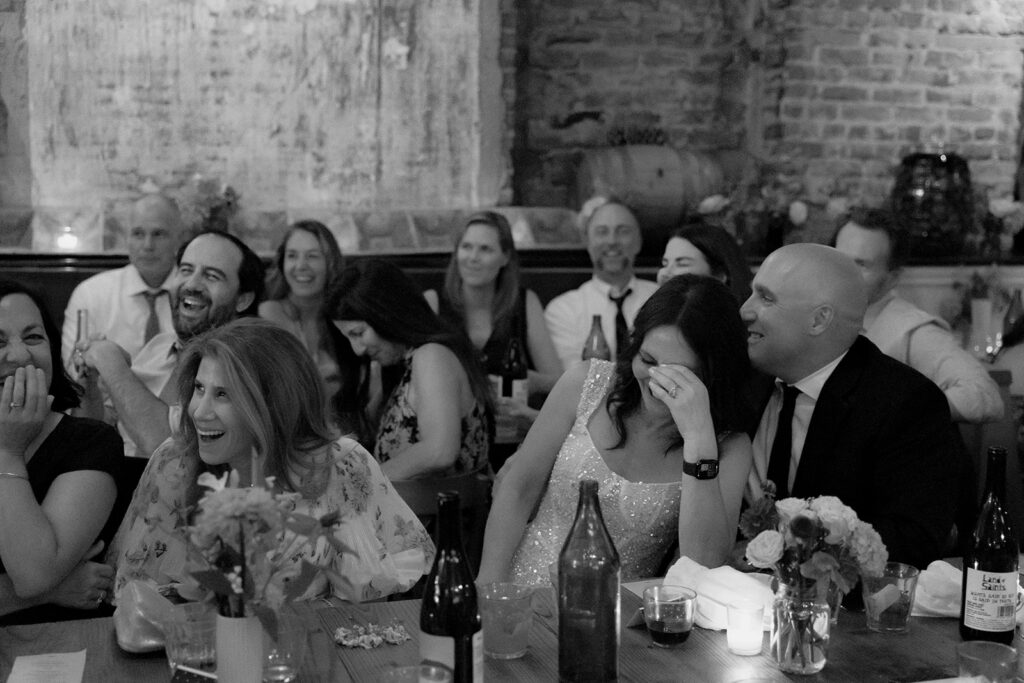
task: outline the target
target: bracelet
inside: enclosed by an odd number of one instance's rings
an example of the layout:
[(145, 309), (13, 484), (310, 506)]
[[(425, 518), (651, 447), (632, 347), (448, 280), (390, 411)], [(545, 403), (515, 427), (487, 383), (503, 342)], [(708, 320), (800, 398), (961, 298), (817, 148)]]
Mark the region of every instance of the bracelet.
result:
[(0, 478), (22, 479), (29, 482), (29, 476), (11, 472), (0, 472)]

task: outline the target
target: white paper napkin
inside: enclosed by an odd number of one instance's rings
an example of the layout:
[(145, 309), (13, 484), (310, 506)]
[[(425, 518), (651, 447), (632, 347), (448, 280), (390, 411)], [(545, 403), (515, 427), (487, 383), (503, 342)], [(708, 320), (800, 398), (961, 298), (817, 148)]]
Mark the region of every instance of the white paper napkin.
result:
[[(914, 616), (959, 618), (962, 586), (962, 572), (945, 561), (937, 560), (928, 565), (919, 575), (911, 614)], [(1018, 593), (1016, 619), (1017, 623), (1024, 623), (1024, 586), (1018, 585)]]
[(698, 593), (695, 618), (695, 624), (705, 629), (720, 630), (727, 628), (727, 607), (730, 602), (741, 600), (757, 602), (764, 604), (763, 628), (770, 631), (771, 612), (773, 594), (769, 586), (771, 577), (763, 574), (747, 574), (726, 566), (709, 569), (687, 557), (683, 556), (673, 564), (662, 583), (690, 587)]

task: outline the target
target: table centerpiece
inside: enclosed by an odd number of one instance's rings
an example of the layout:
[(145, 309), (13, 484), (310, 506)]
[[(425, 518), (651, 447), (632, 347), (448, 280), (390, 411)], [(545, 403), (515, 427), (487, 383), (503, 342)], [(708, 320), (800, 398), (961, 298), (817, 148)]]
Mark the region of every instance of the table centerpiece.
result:
[(741, 533), (749, 540), (746, 550), (746, 559), (753, 567), (772, 570), (775, 575), (776, 596), (774, 601), (770, 639), (771, 655), (782, 671), (803, 674), (817, 673), (826, 665), (831, 622), (828, 595), (832, 583), (840, 594), (849, 593), (860, 576), (880, 576), (887, 560), (888, 553), (879, 535), (870, 524), (858, 519), (855, 511), (833, 496), (775, 499), (775, 485), (769, 481), (764, 485), (764, 495), (742, 514), (740, 522)]

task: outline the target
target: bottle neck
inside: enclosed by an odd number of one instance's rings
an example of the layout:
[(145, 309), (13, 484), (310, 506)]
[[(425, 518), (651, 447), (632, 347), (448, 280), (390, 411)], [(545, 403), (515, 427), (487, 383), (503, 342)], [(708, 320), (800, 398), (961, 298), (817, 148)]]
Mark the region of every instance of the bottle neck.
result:
[(988, 450), (985, 495), (986, 499), (993, 495), (1001, 501), (1005, 499), (1005, 482), (1006, 460), (1006, 451), (998, 448), (993, 448)]
[(441, 497), (439, 501), (437, 522), (438, 526), (438, 537), (437, 546), (439, 551), (443, 550), (448, 551), (462, 549), (459, 498)]

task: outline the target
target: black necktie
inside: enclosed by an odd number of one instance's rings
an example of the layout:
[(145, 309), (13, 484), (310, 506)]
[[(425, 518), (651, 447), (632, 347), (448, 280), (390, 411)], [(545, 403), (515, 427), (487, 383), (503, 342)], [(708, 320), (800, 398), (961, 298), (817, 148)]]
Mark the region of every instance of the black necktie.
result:
[(623, 302), (632, 292), (631, 288), (626, 288), (618, 298), (609, 291), (609, 299), (614, 302), (617, 308), (615, 319), (616, 351), (616, 358), (628, 346), (629, 340), (629, 329), (623, 313)]
[(790, 463), (792, 452), (792, 423), (796, 398), (801, 393), (799, 389), (790, 385), (783, 385), (783, 399), (775, 436), (772, 446), (768, 467), (768, 479), (776, 483), (777, 501), (789, 496), (788, 485)]
[(147, 291), (143, 293), (149, 307), (149, 313), (144, 334), (144, 343), (148, 343), (154, 336), (160, 332), (160, 323), (156, 308), (156, 300), (161, 296), (168, 293), (164, 288), (156, 291)]

